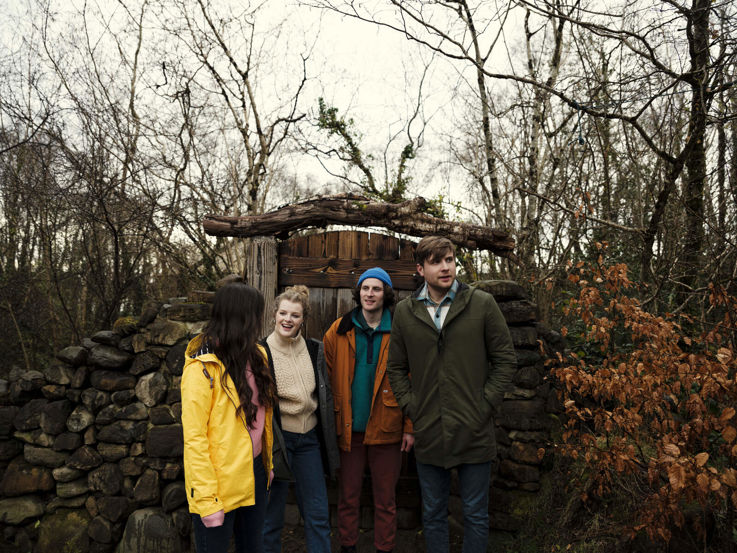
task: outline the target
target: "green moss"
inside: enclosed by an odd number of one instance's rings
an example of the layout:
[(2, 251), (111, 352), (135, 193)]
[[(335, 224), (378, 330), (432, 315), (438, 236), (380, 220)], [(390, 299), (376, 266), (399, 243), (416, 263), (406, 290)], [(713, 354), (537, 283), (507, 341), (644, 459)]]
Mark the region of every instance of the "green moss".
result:
[(40, 521), (38, 542), (34, 549), (35, 553), (59, 553), (61, 544), (61, 553), (84, 553), (89, 550), (89, 539), (86, 531), (90, 518), (86, 510), (61, 509), (46, 516)]
[(114, 322), (113, 327), (114, 331), (124, 335), (128, 335), (133, 333), (137, 328), (137, 322), (135, 318), (130, 316), (124, 316), (119, 318)]

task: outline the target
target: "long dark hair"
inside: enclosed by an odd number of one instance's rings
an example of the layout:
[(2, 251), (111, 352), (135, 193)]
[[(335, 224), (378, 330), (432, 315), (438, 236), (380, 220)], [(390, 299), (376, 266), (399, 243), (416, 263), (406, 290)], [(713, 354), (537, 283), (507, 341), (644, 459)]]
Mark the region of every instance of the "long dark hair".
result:
[[(264, 298), (258, 290), (242, 282), (232, 282), (216, 291), (210, 320), (204, 330), (206, 341), (223, 364), (226, 372), (234, 383), (240, 402), (236, 414), (245, 414), (247, 425), (252, 427), (257, 413), (257, 408), (252, 402), (252, 392), (246, 378), (246, 366), (249, 365), (255, 378), (260, 404), (270, 408), (274, 404), (275, 386), (262, 354), (257, 345), (257, 341), (261, 334), (262, 317), (264, 312)], [(221, 385), (226, 388), (224, 376), (221, 380)]]

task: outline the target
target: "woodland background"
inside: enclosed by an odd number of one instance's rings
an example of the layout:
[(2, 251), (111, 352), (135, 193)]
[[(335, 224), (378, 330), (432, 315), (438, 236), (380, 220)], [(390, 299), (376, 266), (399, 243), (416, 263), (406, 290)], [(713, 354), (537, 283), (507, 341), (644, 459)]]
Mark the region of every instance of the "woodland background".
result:
[[(419, 195), (430, 196), (432, 214), (508, 230), (517, 240), (516, 260), (493, 258), (482, 252), (459, 252), (463, 279), (510, 278), (526, 285), (539, 308), (541, 321), (566, 330), (573, 357), (559, 362), (569, 419), (562, 422), (560, 440), (581, 439), (594, 448), (585, 498), (613, 493), (625, 473), (639, 494), (665, 494), (645, 523), (618, 519), (618, 527), (650, 531), (652, 539), (669, 540), (672, 520), (683, 523), (684, 508), (692, 504), (711, 514), (721, 540), (734, 549), (734, 509), (737, 505), (734, 439), (734, 301), (737, 272), (737, 4), (727, 1), (397, 1), (368, 2), (305, 0), (284, 7), (293, 17), (314, 18), (316, 32), (299, 35), (270, 3), (166, 0), (60, 4), (49, 0), (14, 2), (2, 30), (0, 68), (0, 334), (5, 372), (13, 366), (28, 368), (94, 330), (111, 327), (119, 317), (138, 313), (144, 301), (211, 287), (224, 274), (242, 271), (242, 242), (205, 236), (200, 221), (205, 214), (246, 215), (329, 192), (355, 191), (377, 200), (397, 202)], [(367, 135), (348, 95), (323, 94), (339, 76), (324, 72), (316, 51), (326, 34), (319, 27), (363, 20), (368, 30), (407, 41), (415, 52), (400, 93), (405, 111), (368, 115), (372, 126), (386, 124), (378, 140)], [(638, 436), (635, 429), (662, 415), (662, 436)], [(629, 401), (634, 390), (648, 389), (658, 407)], [(443, 109), (432, 103), (438, 75), (446, 77)], [(675, 438), (697, 411), (703, 425)], [(651, 390), (647, 374), (669, 389)], [(560, 538), (581, 548), (588, 538)], [(694, 393), (705, 407), (694, 412)]]

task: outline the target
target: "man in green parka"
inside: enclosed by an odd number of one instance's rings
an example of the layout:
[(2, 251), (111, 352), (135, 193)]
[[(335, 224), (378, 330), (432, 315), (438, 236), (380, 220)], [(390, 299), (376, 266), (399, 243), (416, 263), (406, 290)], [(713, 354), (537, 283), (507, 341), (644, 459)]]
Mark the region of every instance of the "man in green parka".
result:
[(516, 358), (507, 325), (493, 297), (456, 280), (455, 248), (448, 239), (436, 236), (422, 238), (416, 249), (417, 271), (426, 281), (414, 294), (397, 304), (392, 327), (387, 371), (393, 392), (403, 411), (413, 422), (418, 475), (422, 494), (424, 530), (428, 553), (447, 553), (449, 549), (448, 524), (447, 519), (451, 469), (457, 469), (464, 516), (464, 553), (486, 552), (488, 537), (488, 508), (491, 465), (497, 454), (493, 416), (511, 382), (516, 366)]

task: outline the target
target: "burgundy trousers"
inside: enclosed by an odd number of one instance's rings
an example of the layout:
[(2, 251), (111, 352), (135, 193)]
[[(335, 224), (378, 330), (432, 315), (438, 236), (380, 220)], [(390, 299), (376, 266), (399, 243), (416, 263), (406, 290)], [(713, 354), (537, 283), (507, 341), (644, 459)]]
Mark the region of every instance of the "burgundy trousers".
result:
[(401, 443), (382, 445), (363, 445), (364, 432), (353, 432), (350, 452), (340, 451), (338, 522), (340, 542), (342, 546), (356, 545), (359, 533), (360, 498), (366, 463), (370, 469), (374, 506), (374, 544), (377, 550), (388, 551), (394, 550), (396, 535), (396, 488), (401, 467)]

